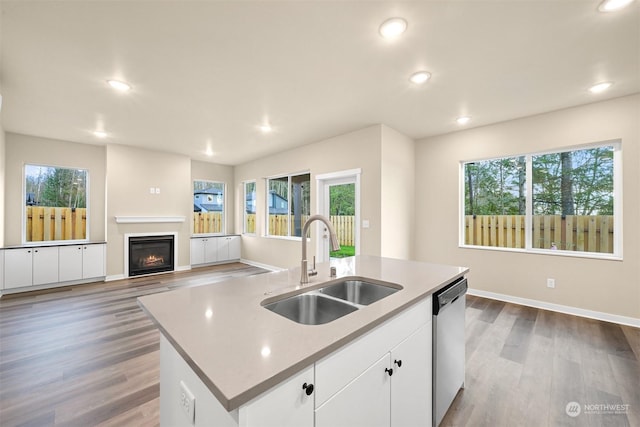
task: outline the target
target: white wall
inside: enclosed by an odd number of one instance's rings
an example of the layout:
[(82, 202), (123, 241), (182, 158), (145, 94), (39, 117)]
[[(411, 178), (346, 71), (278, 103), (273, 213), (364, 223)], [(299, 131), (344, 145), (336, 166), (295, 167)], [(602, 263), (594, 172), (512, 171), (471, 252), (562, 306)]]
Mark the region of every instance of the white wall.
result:
[(6, 157), (5, 148), (5, 133), (2, 125), (1, 116), (1, 110), (0, 112), (0, 194), (0, 247), (4, 246), (4, 241), (5, 209), (5, 196), (6, 192), (5, 185), (5, 161)]
[(415, 222), (415, 141), (387, 126), (382, 125), (381, 178), (381, 256), (408, 259), (413, 257)]
[[(640, 95), (625, 97), (421, 140), (416, 144), (416, 188), (420, 191), (416, 195), (416, 211), (419, 215), (416, 225), (416, 259), (421, 260), (468, 266), (472, 269), (469, 276), (470, 288), (623, 316), (640, 318), (640, 201)], [(487, 158), (547, 150), (613, 139), (622, 139), (623, 171), (624, 261), (619, 261), (458, 248), (459, 221), (459, 161)], [(556, 278), (556, 289), (546, 288), (546, 278)]]
[(87, 169), (89, 173), (89, 240), (96, 241), (105, 241), (105, 148), (101, 146), (76, 143), (7, 132), (5, 144), (5, 179), (7, 184), (5, 190), (5, 232), (4, 241), (5, 245), (20, 245), (22, 237), (24, 204), (23, 185), (23, 166), (28, 163), (63, 167)]
[[(175, 268), (188, 268), (190, 261), (191, 216), (193, 211), (193, 205), (191, 171), (191, 160), (186, 156), (147, 150), (121, 145), (112, 144), (107, 146), (107, 242), (107, 276), (117, 276), (124, 273), (124, 234), (131, 233), (176, 232), (178, 237), (178, 257)], [(115, 216), (185, 216), (184, 223), (162, 223), (128, 224), (116, 223)], [(160, 194), (150, 194), (150, 187), (160, 188)]]
[[(242, 200), (242, 181), (255, 180), (257, 184), (256, 205), (256, 236), (244, 235), (242, 241), (242, 258), (249, 260), (283, 268), (299, 266), (301, 255), (301, 243), (299, 238), (288, 239), (273, 237), (264, 237), (266, 216), (265, 199), (266, 186), (265, 178), (276, 175), (309, 171), (311, 175), (311, 213), (317, 213), (316, 202), (315, 175), (357, 168), (361, 168), (361, 219), (370, 221), (370, 228), (361, 230), (361, 254), (380, 255), (381, 241), (381, 131), (381, 125), (375, 125), (370, 127), (297, 148), (235, 167), (236, 199)], [(242, 209), (238, 209), (236, 217), (236, 232), (242, 232)], [(315, 236), (312, 229), (312, 239), (308, 244), (308, 253), (310, 258), (315, 252)]]

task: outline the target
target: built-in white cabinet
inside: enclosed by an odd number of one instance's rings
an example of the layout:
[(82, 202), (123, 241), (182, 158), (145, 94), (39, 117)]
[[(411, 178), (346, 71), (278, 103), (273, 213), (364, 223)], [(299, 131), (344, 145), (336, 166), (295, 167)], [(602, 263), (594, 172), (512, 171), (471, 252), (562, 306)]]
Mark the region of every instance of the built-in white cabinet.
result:
[(314, 427), (314, 370), (312, 366), (277, 386), (268, 392), (258, 397), (239, 409), (239, 427), (245, 427), (259, 426), (264, 427)]
[(7, 290), (37, 286), (56, 285), (61, 283), (91, 279), (105, 276), (105, 244), (85, 244), (83, 245), (39, 246), (20, 248), (11, 248), (0, 251), (3, 266), (2, 277), (2, 289)]
[[(161, 425), (170, 425), (175, 427), (206, 426), (210, 425), (236, 427), (276, 426), (281, 427), (333, 427), (340, 426), (359, 427), (410, 427), (431, 425), (432, 361), (432, 346), (431, 297), (418, 303), (348, 344), (229, 413), (214, 396), (165, 337), (161, 335), (160, 358), (160, 397)], [(193, 422), (181, 407), (183, 382), (195, 399), (195, 414)]]
[(40, 285), (58, 282), (58, 264), (59, 254), (58, 247), (38, 247), (33, 249), (32, 274), (32, 285)]
[(191, 265), (212, 263), (218, 260), (217, 256), (218, 250), (216, 237), (207, 237), (205, 238), (191, 238)]
[(4, 251), (4, 260), (5, 264), (4, 279), (4, 289), (9, 289), (27, 286), (31, 286), (33, 281), (33, 248), (19, 248), (15, 249), (8, 249)]
[(222, 261), (235, 260), (240, 258), (241, 246), (241, 240), (240, 236), (226, 236), (222, 237), (217, 237), (217, 257), (218, 261)]
[(78, 245), (64, 246), (60, 247), (59, 264), (59, 282), (72, 281), (105, 276), (104, 254), (104, 244), (92, 244), (90, 245)]
[(240, 259), (241, 247), (241, 240), (240, 236), (215, 236), (213, 237), (197, 237), (191, 239), (191, 265), (206, 264), (219, 262), (223, 262)]
[(385, 354), (384, 356), (349, 383), (349, 385), (341, 390), (315, 411), (315, 427), (349, 426), (354, 427), (388, 427), (390, 420), (390, 378), (385, 371), (389, 366), (389, 355)]

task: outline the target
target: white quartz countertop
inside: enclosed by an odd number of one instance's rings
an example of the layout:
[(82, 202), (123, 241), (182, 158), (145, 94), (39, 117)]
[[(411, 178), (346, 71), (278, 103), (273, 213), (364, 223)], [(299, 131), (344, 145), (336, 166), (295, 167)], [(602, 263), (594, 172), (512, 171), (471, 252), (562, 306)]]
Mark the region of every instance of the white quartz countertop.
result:
[(262, 307), (261, 302), (279, 295), (300, 293), (304, 291), (322, 287), (322, 283), (333, 280), (329, 275), (329, 263), (317, 264), (318, 275), (310, 278), (310, 283), (301, 287), (299, 268), (279, 272), (267, 273), (152, 295), (140, 297), (139, 304), (154, 321), (164, 335), (226, 409), (231, 411), (329, 354), (452, 281), (466, 274), (468, 268), (368, 256), (358, 256), (331, 261), (331, 266), (336, 266), (338, 278), (354, 276), (388, 282), (403, 286), (402, 290), (331, 322), (321, 325), (307, 325), (299, 324)]

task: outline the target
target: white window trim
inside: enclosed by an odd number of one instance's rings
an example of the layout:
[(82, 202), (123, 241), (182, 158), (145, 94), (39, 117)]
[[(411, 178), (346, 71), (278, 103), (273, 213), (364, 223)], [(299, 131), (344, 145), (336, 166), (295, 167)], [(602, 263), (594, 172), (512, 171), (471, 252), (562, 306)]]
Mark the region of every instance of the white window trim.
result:
[[(616, 139), (593, 143), (524, 154), (511, 154), (499, 157), (491, 157), (483, 159), (467, 160), (461, 160), (459, 170), (459, 248), (507, 252), (515, 252), (531, 254), (608, 260), (623, 261), (623, 203), (622, 178), (623, 174), (622, 149), (622, 143), (621, 139)], [(605, 253), (542, 249), (532, 247), (532, 216), (533, 197), (531, 189), (532, 177), (532, 160), (533, 156), (594, 148), (604, 146), (613, 146), (613, 173), (614, 219), (613, 254)], [(526, 184), (525, 249), (472, 245), (465, 244), (465, 183), (464, 168), (465, 164), (475, 161), (493, 160), (524, 156), (526, 165)]]
[[(209, 179), (202, 179), (194, 178), (192, 184), (192, 202), (193, 200), (193, 185), (196, 181), (205, 182), (216, 184), (222, 184), (223, 188), (223, 203), (222, 218), (221, 231), (218, 233), (195, 233), (192, 229), (192, 236), (215, 236), (226, 235), (227, 209), (227, 186), (226, 182), (222, 181), (218, 181)], [(196, 212), (192, 212), (192, 216), (193, 214)], [(193, 225), (190, 227), (193, 229)], [(193, 216), (192, 219), (193, 222)]]
[[(297, 176), (309, 174), (310, 181), (311, 183), (311, 173), (308, 169), (304, 171), (296, 172), (285, 174), (279, 174), (268, 176), (264, 178), (265, 192), (265, 199), (264, 201), (265, 213), (264, 217), (265, 223), (264, 229), (262, 237), (279, 239), (284, 240), (302, 241), (301, 237), (288, 235), (284, 236), (274, 235), (269, 234), (269, 186), (268, 184), (270, 180), (287, 177), (288, 190), (289, 196), (287, 202), (287, 209), (288, 223), (289, 225), (291, 220), (290, 204), (291, 190), (291, 179), (293, 176)], [(290, 234), (290, 224), (287, 230)]]
[[(60, 166), (37, 163), (32, 163), (24, 162), (22, 169), (22, 198), (21, 221), (21, 241), (24, 246), (35, 245), (43, 245), (64, 243), (66, 244), (85, 243), (90, 241), (90, 220), (91, 216), (90, 211), (90, 169), (88, 168), (72, 166)], [(30, 241), (26, 241), (26, 165), (56, 168), (73, 169), (82, 170), (86, 171), (86, 222), (85, 239), (61, 240)]]
[(246, 231), (247, 218), (246, 205), (246, 200), (247, 194), (246, 189), (246, 185), (253, 183), (255, 186), (255, 196), (254, 201), (255, 207), (256, 223), (258, 218), (257, 213), (258, 209), (257, 198), (257, 184), (256, 180), (248, 180), (242, 182), (242, 191), (243, 197), (241, 205), (243, 222), (242, 227), (242, 234), (246, 235), (251, 236), (257, 235), (257, 222), (256, 225), (256, 230), (252, 233)]

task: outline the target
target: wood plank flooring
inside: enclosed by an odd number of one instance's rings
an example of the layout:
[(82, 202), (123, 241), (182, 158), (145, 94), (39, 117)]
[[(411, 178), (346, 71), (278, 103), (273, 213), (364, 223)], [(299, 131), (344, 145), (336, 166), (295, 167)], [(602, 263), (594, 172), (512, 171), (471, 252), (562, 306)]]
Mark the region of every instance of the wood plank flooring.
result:
[(178, 288), (194, 286), (221, 281), (234, 277), (263, 273), (265, 270), (239, 263), (193, 269), (189, 271), (142, 277), (124, 280), (62, 288), (19, 295), (6, 295), (0, 298), (0, 426), (155, 426), (159, 424), (159, 332), (137, 304), (137, 297)]
[[(465, 389), (460, 392), (440, 426), (640, 426), (640, 329), (491, 300), (467, 295), (466, 322), (466, 369)], [(567, 406), (572, 401), (580, 405), (580, 413), (574, 417), (567, 415)]]
[[(159, 422), (159, 336), (157, 330), (137, 305), (138, 296), (264, 272), (258, 268), (236, 263), (181, 272), (0, 297), (0, 426), (157, 426)], [(466, 388), (459, 393), (443, 422), (444, 426), (640, 426), (640, 329), (633, 328), (475, 297), (467, 296), (467, 355)], [(568, 402), (577, 402), (582, 412), (574, 418), (566, 414)], [(618, 404), (618, 414), (603, 405)]]

